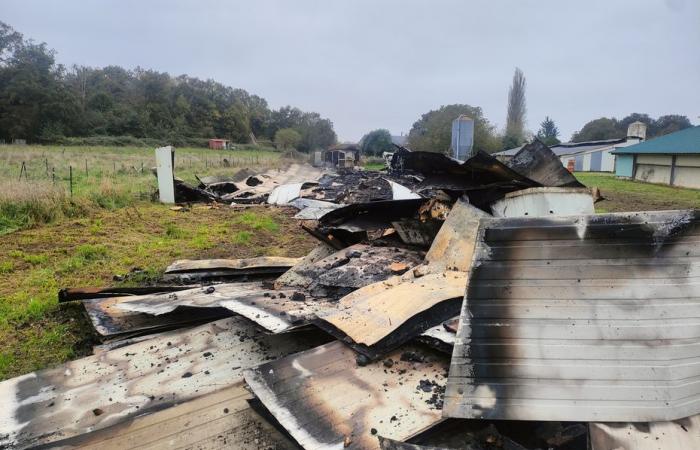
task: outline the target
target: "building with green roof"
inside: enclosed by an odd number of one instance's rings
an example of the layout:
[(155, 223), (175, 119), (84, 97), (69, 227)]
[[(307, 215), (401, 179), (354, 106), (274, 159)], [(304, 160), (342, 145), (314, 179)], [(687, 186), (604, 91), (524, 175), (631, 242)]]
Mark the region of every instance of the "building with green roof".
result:
[(615, 156), (615, 172), (617, 176), (641, 181), (700, 189), (700, 126), (695, 126), (633, 145), (616, 149), (612, 152)]

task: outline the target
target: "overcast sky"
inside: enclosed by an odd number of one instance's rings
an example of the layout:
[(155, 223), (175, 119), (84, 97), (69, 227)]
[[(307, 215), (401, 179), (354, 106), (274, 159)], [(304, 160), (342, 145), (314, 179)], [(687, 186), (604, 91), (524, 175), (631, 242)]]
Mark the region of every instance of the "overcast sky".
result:
[(670, 113), (685, 114), (697, 125), (700, 114), (700, 0), (471, 0), (250, 0), (246, 1), (108, 0), (0, 0), (0, 18), (24, 34), (57, 50), (59, 63), (95, 66), (118, 65), (128, 68), (140, 67), (213, 79), (264, 97), (274, 109), (289, 104), (330, 117), (341, 140), (357, 140), (370, 129), (387, 128), (394, 134), (408, 131), (421, 114), (446, 104), (463, 103), (482, 107), (487, 118), (501, 129), (505, 123), (507, 91), (516, 65), (524, 71), (527, 81), (528, 129), (535, 131), (546, 114), (557, 122), (565, 141), (589, 119), (605, 116), (620, 118), (634, 111), (656, 116)]

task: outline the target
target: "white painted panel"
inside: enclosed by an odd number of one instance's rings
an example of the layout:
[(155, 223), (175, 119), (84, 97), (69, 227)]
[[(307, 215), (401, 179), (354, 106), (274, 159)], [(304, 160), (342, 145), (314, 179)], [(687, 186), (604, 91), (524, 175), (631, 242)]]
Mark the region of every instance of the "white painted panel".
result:
[(700, 167), (676, 167), (675, 172), (674, 186), (679, 186), (700, 189)]
[(610, 152), (614, 149), (612, 148), (603, 152), (602, 153), (601, 170), (607, 172), (615, 172), (615, 156)]
[(591, 153), (588, 153), (584, 155), (583, 160), (583, 171), (590, 171), (591, 169)]
[(666, 165), (669, 166), (671, 165), (672, 157), (671, 155), (653, 155), (637, 154), (637, 163), (640, 164)]
[(173, 162), (174, 148), (171, 146), (167, 146), (155, 149), (155, 150), (159, 195), (161, 203), (174, 203), (175, 201), (173, 173)]
[(678, 155), (676, 158), (676, 166), (699, 167), (700, 167), (700, 155)]
[(492, 204), (491, 209), (494, 217), (540, 217), (560, 215), (594, 214), (593, 199), (589, 191), (583, 189), (561, 188), (531, 188), (506, 197)]

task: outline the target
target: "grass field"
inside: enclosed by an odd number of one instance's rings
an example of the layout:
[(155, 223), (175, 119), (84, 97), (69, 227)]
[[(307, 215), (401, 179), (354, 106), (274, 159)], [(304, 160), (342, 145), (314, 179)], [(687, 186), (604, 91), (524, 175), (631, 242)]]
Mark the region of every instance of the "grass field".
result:
[(689, 189), (618, 179), (611, 173), (589, 173), (579, 172), (574, 175), (587, 187), (599, 187), (605, 200), (596, 204), (596, 213), (650, 210), (691, 209), (700, 209), (700, 190)]
[[(0, 226), (0, 234), (38, 224), (50, 222), (61, 217), (80, 217), (93, 208), (114, 209), (150, 199), (158, 184), (150, 169), (155, 165), (154, 150), (149, 148), (109, 147), (7, 146), (0, 146)], [(189, 182), (196, 183), (195, 175), (215, 175), (232, 174), (242, 168), (271, 168), (281, 164), (280, 153), (270, 149), (224, 151), (218, 150), (185, 148), (176, 150), (176, 175)], [(71, 198), (70, 177), (71, 166), (73, 183)]]

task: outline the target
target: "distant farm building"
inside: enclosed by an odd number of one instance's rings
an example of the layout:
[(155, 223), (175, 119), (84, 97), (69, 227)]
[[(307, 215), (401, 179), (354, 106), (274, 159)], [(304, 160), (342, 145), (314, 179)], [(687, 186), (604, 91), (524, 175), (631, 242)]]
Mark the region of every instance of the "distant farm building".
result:
[(225, 139), (221, 139), (215, 138), (213, 139), (209, 139), (209, 148), (212, 149), (228, 149), (229, 147), (229, 141)]
[[(615, 157), (613, 153), (618, 149), (637, 144), (643, 141), (646, 136), (646, 125), (641, 122), (634, 122), (628, 126), (627, 137), (616, 139), (559, 144), (550, 147), (559, 158), (564, 166), (575, 172), (615, 172)], [(522, 148), (518, 147), (493, 154), (501, 161), (507, 161)]]
[(616, 176), (649, 182), (700, 189), (700, 126), (695, 126), (634, 145), (628, 147), (617, 149), (613, 152), (616, 158)]
[(352, 167), (359, 164), (360, 156), (360, 147), (356, 144), (339, 144), (320, 152), (320, 154), (316, 157), (314, 162), (330, 167), (339, 168)]

